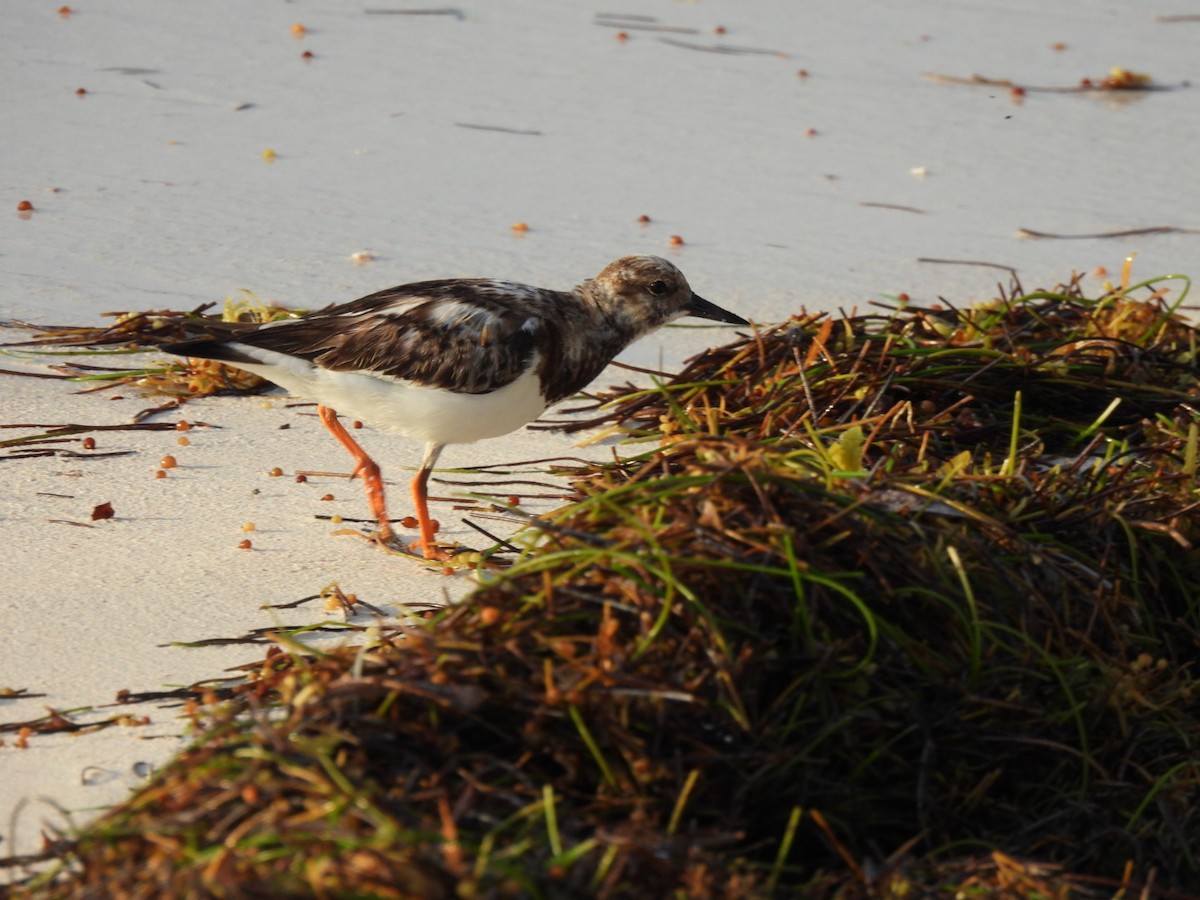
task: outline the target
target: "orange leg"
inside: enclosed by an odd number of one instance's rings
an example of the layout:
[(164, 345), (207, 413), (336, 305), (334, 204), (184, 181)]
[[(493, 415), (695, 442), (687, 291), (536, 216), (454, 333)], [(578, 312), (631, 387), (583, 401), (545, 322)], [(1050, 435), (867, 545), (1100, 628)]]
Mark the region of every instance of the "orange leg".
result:
[(421, 539), (411, 545), (410, 549), (420, 549), (426, 559), (443, 560), (449, 558), (447, 553), (436, 546), (433, 526), (428, 510), (428, 498), (427, 483), (435, 462), (442, 449), (442, 444), (428, 443), (421, 467), (411, 484), (412, 495), (421, 535)]
[(379, 467), (352, 437), (338, 419), (336, 411), (323, 405), (318, 405), (317, 410), (322, 423), (354, 458), (356, 465), (351, 477), (361, 475), (364, 481), (366, 495), (369, 506), (379, 525), (378, 539), (386, 544), (393, 539), (393, 534), (386, 510), (384, 486)]

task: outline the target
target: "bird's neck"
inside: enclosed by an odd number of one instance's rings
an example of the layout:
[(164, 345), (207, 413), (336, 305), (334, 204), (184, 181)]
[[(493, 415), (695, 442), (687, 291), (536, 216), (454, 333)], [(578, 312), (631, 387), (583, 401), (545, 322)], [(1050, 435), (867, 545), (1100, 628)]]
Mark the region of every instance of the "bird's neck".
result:
[[(601, 373), (611, 360), (641, 335), (634, 322), (626, 316), (611, 314), (591, 304), (581, 306), (587, 318), (586, 323), (572, 322), (569, 328), (562, 326), (550, 329), (538, 349), (540, 354), (539, 371), (544, 387), (544, 393), (548, 404), (556, 402), (580, 391)], [(583, 336), (583, 340), (570, 340), (568, 334)]]

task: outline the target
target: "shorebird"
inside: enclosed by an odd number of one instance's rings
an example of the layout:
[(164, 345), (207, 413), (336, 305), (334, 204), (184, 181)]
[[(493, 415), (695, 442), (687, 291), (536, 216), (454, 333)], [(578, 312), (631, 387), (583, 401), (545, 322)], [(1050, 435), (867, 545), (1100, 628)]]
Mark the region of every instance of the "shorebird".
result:
[(162, 349), (183, 356), (218, 361), (259, 375), (298, 396), (315, 400), (321, 422), (356, 460), (353, 474), (363, 477), (368, 503), (378, 524), (377, 541), (394, 546), (380, 468), (338, 420), (339, 413), (424, 441), (424, 456), (411, 488), (421, 539), (411, 545), (429, 559), (447, 559), (447, 552), (437, 545), (428, 509), (428, 478), (444, 446), (504, 435), (537, 418), (554, 403), (584, 389), (629, 343), (678, 318), (693, 316), (738, 326), (750, 323), (693, 293), (682, 273), (671, 263), (655, 256), (625, 256), (567, 292), (483, 278), (433, 280), (397, 286), (296, 319), (272, 323), (226, 338), (194, 340), (164, 345)]

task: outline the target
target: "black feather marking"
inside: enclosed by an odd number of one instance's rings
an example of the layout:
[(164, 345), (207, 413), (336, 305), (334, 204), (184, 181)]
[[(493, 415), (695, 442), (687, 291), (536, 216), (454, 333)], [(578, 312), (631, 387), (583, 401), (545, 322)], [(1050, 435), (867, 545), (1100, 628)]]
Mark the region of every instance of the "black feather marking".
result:
[(174, 354), (187, 357), (215, 360), (236, 365), (244, 363), (255, 363), (259, 361), (240, 351), (236, 345), (225, 340), (213, 339), (200, 339), (188, 341), (163, 344), (159, 349)]
[[(680, 272), (668, 262), (654, 257), (627, 257), (613, 263), (568, 294), (487, 279), (448, 279), (401, 285), (305, 317), (237, 334), (227, 340), (296, 357), (328, 370), (369, 373), (468, 394), (487, 394), (517, 380), (537, 360), (537, 376), (547, 405), (582, 390), (630, 341), (682, 315), (693, 314), (728, 322), (744, 321), (694, 296)], [(164, 346), (167, 351), (237, 364), (265, 364), (223, 340), (199, 340)]]

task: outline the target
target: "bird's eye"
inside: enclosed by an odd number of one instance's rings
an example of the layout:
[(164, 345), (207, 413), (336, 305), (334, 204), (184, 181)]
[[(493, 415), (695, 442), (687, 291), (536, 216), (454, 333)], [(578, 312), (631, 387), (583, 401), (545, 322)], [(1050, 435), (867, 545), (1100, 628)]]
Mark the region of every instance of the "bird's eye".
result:
[(653, 282), (648, 285), (648, 289), (650, 293), (659, 296), (666, 294), (669, 289), (667, 283), (661, 279)]

